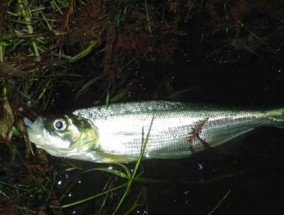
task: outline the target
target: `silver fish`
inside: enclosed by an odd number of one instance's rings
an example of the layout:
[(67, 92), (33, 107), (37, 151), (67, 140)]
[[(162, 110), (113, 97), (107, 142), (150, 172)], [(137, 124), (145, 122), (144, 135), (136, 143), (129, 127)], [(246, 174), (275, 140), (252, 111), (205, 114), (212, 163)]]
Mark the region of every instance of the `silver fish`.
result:
[[(111, 163), (116, 162), (128, 162), (137, 160), (140, 154), (144, 142), (145, 146), (144, 150), (143, 158), (162, 158), (167, 159), (187, 157), (196, 152), (202, 151), (207, 148), (218, 146), (242, 134), (246, 133), (259, 126), (274, 126), (284, 128), (284, 108), (260, 110), (240, 109), (224, 108), (212, 106), (202, 106), (178, 102), (156, 101), (143, 102), (112, 104), (108, 107), (100, 106), (92, 108), (77, 110), (69, 115), (64, 115), (54, 118), (50, 118), (38, 117), (33, 123), (26, 118), (25, 122), (30, 139), (36, 146), (45, 150), (53, 156), (70, 158), (95, 162)], [(148, 133), (148, 139), (145, 138)]]

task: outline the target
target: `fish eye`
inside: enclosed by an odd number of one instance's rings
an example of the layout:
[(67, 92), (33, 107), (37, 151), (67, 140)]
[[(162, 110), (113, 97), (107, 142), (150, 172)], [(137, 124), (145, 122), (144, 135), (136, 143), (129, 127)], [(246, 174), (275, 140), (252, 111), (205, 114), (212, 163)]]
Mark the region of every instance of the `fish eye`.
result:
[(55, 121), (54, 119), (53, 125), (55, 129), (55, 130), (60, 131), (64, 131), (66, 129), (67, 125), (65, 120), (63, 119), (56, 119)]

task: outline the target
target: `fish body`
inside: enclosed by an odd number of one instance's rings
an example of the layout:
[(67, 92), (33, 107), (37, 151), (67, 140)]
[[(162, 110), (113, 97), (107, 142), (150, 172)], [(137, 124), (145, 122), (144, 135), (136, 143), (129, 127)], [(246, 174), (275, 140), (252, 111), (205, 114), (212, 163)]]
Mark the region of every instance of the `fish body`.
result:
[(198, 152), (210, 147), (216, 147), (242, 134), (246, 133), (259, 126), (269, 126), (284, 127), (284, 108), (268, 110), (258, 110), (225, 108), (212, 106), (203, 106), (185, 103), (161, 101), (152, 101), (150, 102), (141, 102), (112, 104), (107, 107), (101, 106), (73, 111), (72, 115), (65, 115), (55, 118), (47, 118), (39, 117), (33, 123), (26, 122), (28, 133), (31, 141), (51, 154), (58, 157), (63, 157), (96, 162), (110, 163), (111, 162), (128, 162), (137, 160), (145, 143), (144, 158), (162, 158), (167, 159), (187, 157), (196, 152)]

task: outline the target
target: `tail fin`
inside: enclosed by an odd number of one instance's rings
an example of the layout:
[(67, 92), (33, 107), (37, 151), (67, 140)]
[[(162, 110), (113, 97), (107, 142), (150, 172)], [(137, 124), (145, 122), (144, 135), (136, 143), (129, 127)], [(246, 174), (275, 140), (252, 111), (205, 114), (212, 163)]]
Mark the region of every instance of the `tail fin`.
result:
[(283, 128), (284, 130), (284, 108), (278, 108), (280, 109), (275, 109), (271, 110), (266, 113), (271, 125), (281, 128)]

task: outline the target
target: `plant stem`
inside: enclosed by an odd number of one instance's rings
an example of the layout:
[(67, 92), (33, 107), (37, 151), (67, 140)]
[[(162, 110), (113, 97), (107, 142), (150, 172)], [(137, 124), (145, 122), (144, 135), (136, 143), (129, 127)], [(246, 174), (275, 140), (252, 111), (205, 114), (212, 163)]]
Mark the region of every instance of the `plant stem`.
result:
[[(33, 34), (33, 27), (31, 21), (31, 13), (27, 5), (29, 5), (28, 4), (27, 0), (18, 0), (19, 7), (26, 23), (27, 28), (27, 32), (30, 34)], [(35, 40), (32, 39), (32, 44), (34, 52), (35, 57), (39, 57), (40, 56), (37, 44), (36, 44)]]

